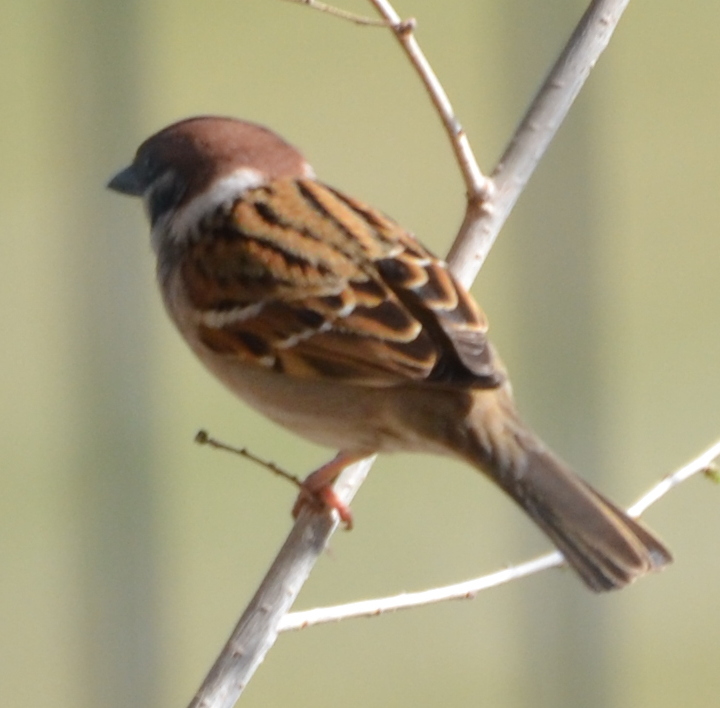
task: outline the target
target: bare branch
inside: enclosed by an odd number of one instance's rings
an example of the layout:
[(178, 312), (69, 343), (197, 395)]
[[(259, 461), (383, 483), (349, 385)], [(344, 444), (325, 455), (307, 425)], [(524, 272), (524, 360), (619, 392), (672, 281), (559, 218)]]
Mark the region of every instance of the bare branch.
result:
[(302, 488), (302, 481), (299, 477), (288, 472), (272, 462), (261, 458), (250, 451), (245, 447), (241, 448), (227, 444), (212, 437), (204, 430), (199, 430), (195, 437), (195, 442), (201, 445), (206, 445), (210, 447), (232, 453), (242, 457), (262, 467), (291, 483), (298, 488)]
[(562, 566), (564, 562), (563, 556), (556, 551), (519, 565), (510, 567), (475, 579), (433, 589), (385, 597), (290, 613), (284, 617), (280, 625), (279, 631), (287, 631), (303, 629), (311, 626), (360, 617), (370, 617), (403, 609), (407, 609), (457, 599), (472, 599), (481, 591), (554, 567)]
[[(456, 599), (473, 599), (478, 592), (564, 564), (563, 556), (556, 551), (518, 565), (467, 581), (428, 590), (357, 602), (290, 613), (283, 618), (278, 631), (296, 630), (316, 625), (358, 617), (368, 617), (399, 610)], [(632, 517), (639, 517), (644, 511), (678, 485), (694, 476), (707, 470), (720, 455), (720, 440), (679, 470), (665, 477), (627, 510)]]
[(416, 40), (413, 33), (415, 21), (403, 22), (388, 0), (369, 0), (391, 26), (397, 38), (420, 77), (448, 135), (465, 183), (468, 203), (480, 203), (488, 199), (493, 191), (492, 183), (482, 174), (469, 143), (467, 136), (455, 114), (447, 95)]
[(286, 1), (307, 6), (311, 8), (363, 26), (388, 27), (389, 23), (387, 21), (374, 19), (363, 16), (329, 5), (318, 0), (286, 0)]
[[(306, 508), (300, 515), (286, 541), (196, 695), (188, 708), (232, 708), (252, 676), (277, 638), (279, 623), (292, 605), (330, 537), (338, 525), (337, 513), (321, 515)], [(333, 488), (342, 502), (349, 504), (364, 480), (375, 457), (360, 461), (347, 468), (340, 476)]]
[(713, 469), (713, 463), (720, 458), (720, 440), (696, 458), (675, 472), (667, 476), (644, 495), (628, 509), (628, 514), (636, 518), (640, 516), (653, 504), (668, 493), (672, 489), (689, 478), (699, 473), (706, 473)]
[(540, 159), (546, 150), (611, 36), (629, 0), (593, 0), (530, 106), (491, 176), (496, 190), (488, 203), (468, 201), (464, 222), (448, 256), (448, 261), (454, 273), (464, 285), (469, 286), (482, 266), (504, 223)]

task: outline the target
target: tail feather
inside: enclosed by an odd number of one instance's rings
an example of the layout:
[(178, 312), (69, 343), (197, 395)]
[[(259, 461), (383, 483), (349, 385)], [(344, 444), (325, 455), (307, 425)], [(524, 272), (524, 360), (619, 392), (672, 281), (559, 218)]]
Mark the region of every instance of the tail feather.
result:
[(550, 538), (589, 588), (595, 591), (618, 589), (646, 574), (660, 569), (672, 561), (672, 556), (663, 544), (649, 531), (582, 480), (548, 451), (533, 451), (528, 456), (528, 471), (515, 485), (503, 486)]
[(497, 390), (476, 395), (471, 430), (470, 458), (524, 509), (553, 542), (587, 586), (597, 592), (621, 588), (647, 573), (659, 570), (672, 561), (671, 553), (651, 532), (595, 490), (545, 447), (533, 433), (519, 420), (509, 395)]

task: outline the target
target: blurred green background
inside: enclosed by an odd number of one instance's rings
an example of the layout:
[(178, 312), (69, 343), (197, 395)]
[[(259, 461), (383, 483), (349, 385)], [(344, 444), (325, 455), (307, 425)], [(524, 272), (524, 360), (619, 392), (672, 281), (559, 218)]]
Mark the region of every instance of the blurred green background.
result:
[[(106, 180), (129, 161), (140, 140), (169, 122), (197, 113), (231, 114), (268, 124), (303, 149), (322, 179), (386, 210), (439, 252), (445, 253), (463, 214), (462, 186), (438, 121), (392, 36), (274, 0), (155, 1), (5, 0), (0, 27), (0, 305), (1, 309), (0, 698), (2, 704), (62, 707), (186, 706), (289, 529), (293, 489), (246, 462), (192, 444), (199, 427), (304, 474), (330, 454), (275, 428), (227, 394), (194, 360), (165, 317), (154, 286), (154, 266), (140, 205), (105, 191)], [(699, 453), (720, 435), (720, 137), (720, 3), (636, 0), (502, 234), (476, 286), (525, 415), (558, 452), (615, 499), (627, 504), (663, 475)], [(716, 707), (720, 690), (720, 489), (698, 478), (673, 492), (646, 515), (677, 556), (672, 569), (613, 596), (592, 597), (566, 572), (552, 572), (483, 594), (475, 600), (283, 635), (241, 700), (245, 706), (357, 706)], [(447, 460), (401, 456), (381, 460), (355, 502), (356, 530), (337, 534), (297, 604), (304, 608), (460, 580), (519, 561), (548, 546), (532, 526), (478, 474)], [(581, 0), (403, 0), (397, 10), (419, 20), (418, 37), (444, 82), (485, 169), (493, 165), (532, 94), (585, 6)], [(366, 3), (347, 1), (345, 7), (367, 12)]]

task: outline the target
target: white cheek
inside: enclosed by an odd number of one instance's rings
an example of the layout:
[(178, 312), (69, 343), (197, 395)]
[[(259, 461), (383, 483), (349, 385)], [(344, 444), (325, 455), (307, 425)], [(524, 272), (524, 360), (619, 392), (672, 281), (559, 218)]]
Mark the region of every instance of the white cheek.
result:
[(193, 235), (199, 222), (204, 216), (213, 212), (222, 206), (231, 204), (246, 191), (262, 186), (268, 181), (261, 172), (253, 168), (243, 167), (226, 176), (214, 182), (211, 187), (190, 201), (180, 209), (175, 212), (171, 211), (157, 221), (152, 231), (152, 239), (153, 247), (157, 251), (163, 239), (168, 237), (175, 241), (181, 241)]

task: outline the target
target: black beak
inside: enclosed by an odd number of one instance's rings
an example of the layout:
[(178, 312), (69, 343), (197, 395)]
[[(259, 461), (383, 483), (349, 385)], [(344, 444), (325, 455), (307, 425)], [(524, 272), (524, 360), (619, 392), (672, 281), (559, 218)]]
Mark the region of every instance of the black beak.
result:
[(133, 164), (119, 172), (108, 182), (107, 187), (112, 190), (120, 193), (132, 196), (142, 196), (148, 186), (138, 173), (137, 166)]

